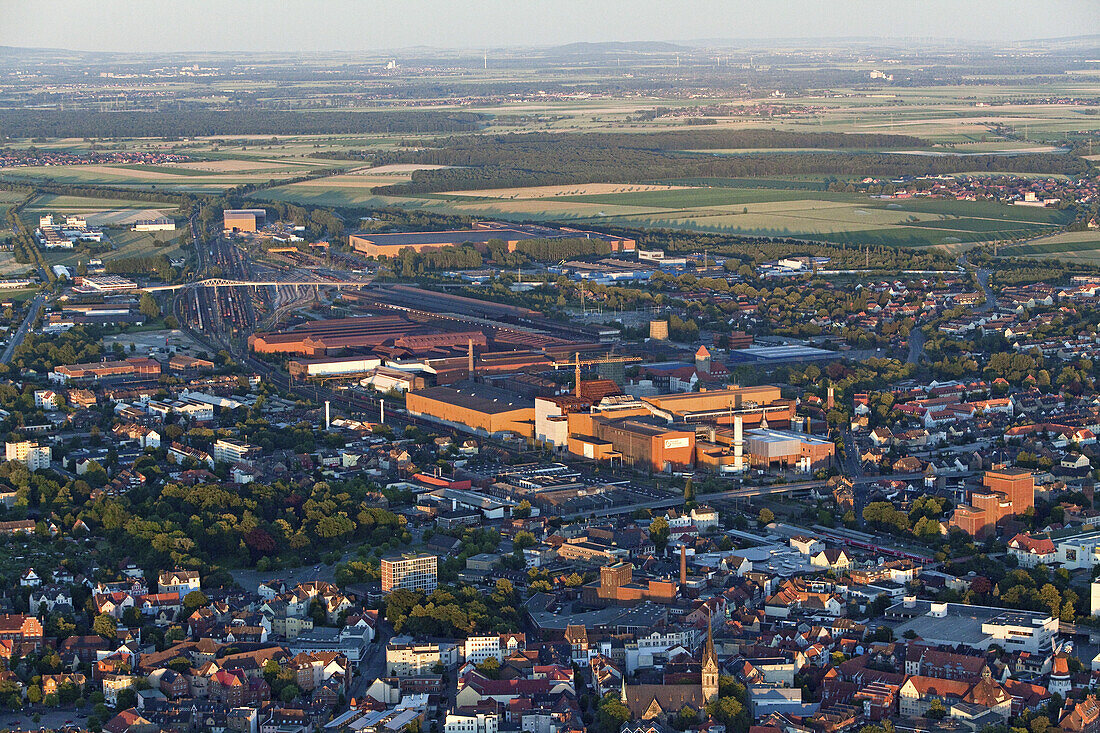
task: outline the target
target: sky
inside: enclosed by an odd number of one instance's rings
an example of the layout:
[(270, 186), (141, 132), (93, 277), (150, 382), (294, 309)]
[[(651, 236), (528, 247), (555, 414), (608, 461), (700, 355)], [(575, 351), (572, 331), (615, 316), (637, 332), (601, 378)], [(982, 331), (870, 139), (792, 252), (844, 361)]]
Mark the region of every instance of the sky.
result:
[(1100, 33), (1100, 2), (1096, 0), (799, 0), (21, 0), (19, 0), (0, 0), (0, 45), (110, 51), (371, 52), (420, 46), (466, 49), (544, 46), (576, 42), (733, 39), (872, 37), (877, 38), (936, 38), (984, 41), (1013, 41)]

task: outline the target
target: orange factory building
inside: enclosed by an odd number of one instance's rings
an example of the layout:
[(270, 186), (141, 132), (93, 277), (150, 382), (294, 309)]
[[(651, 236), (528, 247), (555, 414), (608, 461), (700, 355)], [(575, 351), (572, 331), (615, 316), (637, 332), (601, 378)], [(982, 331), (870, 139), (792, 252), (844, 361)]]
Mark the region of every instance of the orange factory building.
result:
[(620, 461), (625, 465), (650, 468), (655, 472), (692, 468), (695, 458), (695, 431), (672, 428), (652, 418), (636, 417), (613, 419), (594, 414), (573, 413), (568, 416), (570, 432), (567, 447), (570, 453), (594, 460)]
[(484, 348), (487, 344), (486, 336), (480, 329), (456, 332), (443, 332), (397, 315), (372, 315), (368, 316), (315, 321), (287, 331), (257, 333), (250, 335), (248, 340), (249, 348), (256, 353), (269, 354), (290, 354), (311, 357), (319, 357), (342, 349), (379, 347), (385, 345), (410, 352), (421, 353), (438, 348), (467, 348), (471, 341), (475, 347)]
[(469, 245), (481, 250), (485, 250), (490, 240), (499, 240), (504, 242), (509, 252), (515, 251), (520, 242), (533, 239), (597, 239), (608, 243), (611, 252), (635, 251), (635, 240), (589, 231), (566, 228), (555, 228), (537, 225), (508, 224), (496, 222), (475, 222), (472, 229), (431, 232), (380, 233), (360, 232), (349, 235), (349, 244), (355, 250), (368, 256), (395, 256), (405, 250), (422, 251)]
[(983, 475), (983, 489), (971, 492), (969, 504), (958, 504), (952, 515), (949, 523), (972, 536), (980, 538), (995, 533), (998, 525), (1004, 520), (1024, 513), (1034, 506), (1034, 478), (1029, 470), (1017, 468), (1005, 468), (988, 471)]
[(599, 580), (582, 587), (582, 602), (589, 606), (630, 605), (646, 601), (668, 604), (675, 602), (678, 590), (678, 583), (673, 579), (648, 579), (644, 585), (633, 580), (633, 565), (628, 562), (620, 562), (601, 567)]
[(461, 382), (451, 386), (440, 386), (407, 393), (406, 398), (406, 408), (409, 413), (420, 418), (447, 425), (462, 431), (488, 436), (511, 432), (529, 439), (534, 436), (534, 405), (532, 400), (508, 391), (479, 383)]
[(658, 412), (677, 422), (731, 425), (733, 416), (740, 415), (745, 429), (756, 427), (788, 428), (795, 413), (795, 401), (782, 399), (780, 388), (772, 385), (764, 385), (753, 387), (736, 387), (698, 392), (679, 393), (640, 398)]
[(60, 382), (67, 382), (73, 380), (95, 380), (107, 378), (129, 376), (158, 376), (161, 372), (161, 365), (155, 360), (142, 357), (134, 357), (122, 361), (100, 362), (57, 366), (49, 375), (51, 381)]
[(254, 232), (266, 225), (266, 209), (241, 209), (239, 210), (223, 210), (223, 228), (227, 231)]

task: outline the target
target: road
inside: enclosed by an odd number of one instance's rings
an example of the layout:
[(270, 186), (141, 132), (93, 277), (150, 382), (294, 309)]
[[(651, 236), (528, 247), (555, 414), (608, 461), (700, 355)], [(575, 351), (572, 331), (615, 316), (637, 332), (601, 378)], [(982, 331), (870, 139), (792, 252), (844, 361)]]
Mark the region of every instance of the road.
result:
[[(974, 308), (974, 312), (983, 313), (992, 310), (996, 304), (996, 298), (989, 284), (989, 279), (992, 271), (986, 269), (978, 268), (975, 270), (978, 283), (983, 291), (985, 298), (985, 302)], [(964, 253), (958, 258), (958, 262), (961, 267), (969, 269), (970, 266)]]
[(385, 648), (393, 635), (392, 628), (384, 620), (380, 620), (376, 632), (375, 640), (367, 647), (366, 655), (360, 662), (347, 699), (361, 699), (365, 693), (367, 687), (376, 679), (385, 675)]
[(10, 363), (16, 349), (23, 341), (30, 328), (36, 319), (46, 299), (46, 293), (39, 293), (32, 301), (26, 317), (23, 322), (11, 338), (0, 357), (0, 363), (6, 364)]
[(38, 722), (34, 722), (33, 713), (25, 711), (0, 714), (0, 727), (14, 731), (37, 731), (41, 730), (54, 731), (63, 730), (70, 726), (76, 729), (86, 730), (88, 713), (92, 710), (90, 706), (81, 709), (69, 708), (59, 709), (43, 708), (38, 711), (40, 718)]
[(987, 312), (993, 309), (996, 303), (996, 298), (989, 284), (989, 279), (991, 271), (983, 269), (978, 269), (977, 274), (978, 283), (982, 288), (985, 295), (985, 302), (981, 305), (975, 308), (975, 312)]
[(924, 332), (918, 325), (914, 325), (909, 334), (909, 353), (907, 359), (907, 363), (914, 364), (918, 364), (923, 353), (926, 339)]

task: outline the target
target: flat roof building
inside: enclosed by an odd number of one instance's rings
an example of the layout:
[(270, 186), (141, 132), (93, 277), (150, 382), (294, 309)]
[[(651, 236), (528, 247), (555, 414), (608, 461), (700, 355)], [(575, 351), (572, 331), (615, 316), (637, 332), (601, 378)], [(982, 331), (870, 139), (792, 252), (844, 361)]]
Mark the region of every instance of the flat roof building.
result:
[(632, 466), (646, 466), (655, 471), (682, 470), (694, 466), (696, 436), (694, 430), (676, 429), (657, 419), (644, 417), (629, 417), (615, 420), (598, 415), (576, 414), (570, 416), (569, 452), (587, 458), (621, 463)]
[(64, 383), (75, 380), (96, 380), (115, 377), (138, 376), (155, 376), (161, 374), (161, 365), (153, 359), (139, 357), (135, 357), (120, 361), (102, 362), (56, 366), (48, 375), (51, 381)]
[(643, 397), (639, 398), (657, 412), (676, 422), (704, 422), (722, 425), (731, 425), (734, 417), (740, 415), (745, 428), (762, 426), (766, 418), (767, 428), (788, 427), (795, 412), (794, 401), (782, 399), (779, 386), (762, 385), (753, 387), (738, 387)]
[(898, 638), (911, 631), (924, 641), (934, 645), (953, 646), (961, 644), (983, 652), (992, 644), (998, 644), (1008, 652), (1024, 651), (1037, 655), (1049, 655), (1052, 651), (1052, 640), (1059, 627), (1059, 621), (1048, 613), (1042, 612), (919, 600), (907, 596), (903, 601), (890, 606), (886, 611), (886, 618), (901, 622), (893, 629)]
[(731, 362), (770, 364), (792, 363), (835, 359), (839, 356), (838, 352), (797, 344), (774, 346), (750, 346), (746, 348), (734, 349), (729, 352), (729, 358)]
[(102, 292), (132, 290), (137, 288), (137, 284), (133, 281), (119, 276), (111, 275), (98, 275), (94, 276), (84, 276), (81, 280), (80, 285), (83, 289)]
[(799, 468), (806, 471), (827, 467), (835, 451), (835, 446), (832, 441), (803, 433), (783, 430), (763, 429), (756, 429), (745, 432), (745, 444), (751, 466), (755, 468), (769, 468), (776, 466), (783, 468)]
[(50, 468), (52, 457), (52, 450), (50, 446), (42, 446), (36, 441), (22, 441), (5, 443), (5, 461), (15, 461), (25, 464), (30, 471)]
[(534, 434), (534, 400), (519, 394), (480, 383), (465, 381), (451, 386), (442, 386), (406, 393), (406, 408), (410, 414), (478, 435), (493, 436), (509, 432), (531, 439)]
[(223, 210), (223, 226), (225, 230), (230, 231), (254, 232), (266, 225), (266, 209), (241, 209), (239, 210)]
[(369, 256), (394, 256), (405, 250), (420, 251), (470, 245), (483, 249), (492, 240), (502, 240), (510, 251), (515, 251), (521, 241), (536, 239), (596, 239), (608, 244), (607, 252), (635, 251), (635, 240), (595, 232), (562, 227), (558, 228), (536, 225), (511, 224), (496, 222), (475, 222), (472, 229), (434, 232), (373, 233), (361, 232), (349, 235), (349, 243), (354, 249)]
[(398, 589), (403, 589), (431, 594), (437, 588), (438, 568), (438, 556), (424, 553), (406, 553), (402, 555), (381, 559), (381, 572), (382, 592), (388, 593)]
[(476, 348), (484, 349), (488, 343), (483, 330), (443, 331), (435, 327), (411, 321), (401, 315), (371, 315), (367, 316), (315, 321), (284, 331), (256, 333), (249, 336), (249, 347), (256, 353), (272, 354), (277, 353), (293, 354), (308, 357), (323, 357), (331, 351), (335, 352), (344, 349), (376, 349), (383, 346), (411, 353), (425, 353), (437, 349), (467, 349), (471, 341)]

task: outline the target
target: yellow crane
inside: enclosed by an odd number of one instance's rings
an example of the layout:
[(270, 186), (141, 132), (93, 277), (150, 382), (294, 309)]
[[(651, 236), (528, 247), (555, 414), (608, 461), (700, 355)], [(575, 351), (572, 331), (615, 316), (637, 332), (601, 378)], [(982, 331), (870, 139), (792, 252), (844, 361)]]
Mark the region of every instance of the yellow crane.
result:
[(643, 358), (636, 356), (618, 356), (608, 353), (604, 357), (581, 359), (579, 352), (575, 352), (573, 361), (569, 362), (553, 362), (552, 366), (556, 369), (564, 367), (574, 367), (576, 371), (575, 380), (575, 394), (580, 397), (581, 373), (581, 367), (603, 364), (616, 363), (624, 364), (641, 362)]

